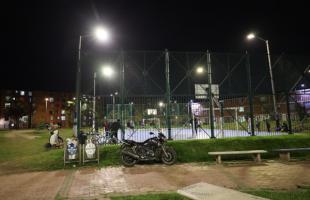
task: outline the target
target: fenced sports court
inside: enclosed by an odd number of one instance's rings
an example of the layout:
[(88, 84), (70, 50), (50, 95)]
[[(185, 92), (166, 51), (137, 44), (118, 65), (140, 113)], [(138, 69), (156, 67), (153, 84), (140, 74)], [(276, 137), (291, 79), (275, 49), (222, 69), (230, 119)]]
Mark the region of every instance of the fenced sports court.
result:
[[(276, 93), (275, 97), (276, 103), (276, 114), (270, 84), (270, 78), (266, 55), (258, 55), (203, 52), (171, 52), (165, 51), (105, 52), (103, 58), (116, 68), (118, 72), (113, 80), (99, 80), (96, 85), (98, 94), (96, 98), (96, 124), (100, 130), (104, 121), (112, 122), (119, 118), (124, 129), (119, 132), (119, 138), (133, 139), (138, 141), (142, 141), (149, 137), (149, 131), (157, 132), (160, 128), (170, 139), (203, 139), (213, 137), (220, 138), (244, 136), (256, 136), (277, 135), (302, 132), (310, 132), (310, 83), (309, 78), (310, 56), (295, 56), (282, 54), (272, 56), (273, 71)], [(82, 126), (92, 126), (92, 92), (93, 88), (90, 74), (85, 73), (82, 104), (86, 105), (82, 113)], [(91, 66), (90, 59), (83, 64)]]

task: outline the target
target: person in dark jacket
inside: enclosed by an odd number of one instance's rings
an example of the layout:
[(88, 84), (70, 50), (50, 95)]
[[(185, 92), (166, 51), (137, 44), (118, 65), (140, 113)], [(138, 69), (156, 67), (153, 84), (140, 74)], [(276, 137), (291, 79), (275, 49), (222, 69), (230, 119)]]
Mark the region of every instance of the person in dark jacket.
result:
[(267, 131), (270, 132), (270, 124), (268, 120), (268, 119), (265, 120)]

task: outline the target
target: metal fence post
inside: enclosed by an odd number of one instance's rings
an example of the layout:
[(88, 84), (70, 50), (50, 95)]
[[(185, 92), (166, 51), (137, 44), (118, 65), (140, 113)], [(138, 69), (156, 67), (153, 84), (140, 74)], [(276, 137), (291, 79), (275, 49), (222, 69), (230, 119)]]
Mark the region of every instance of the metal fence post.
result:
[(169, 65), (169, 53), (167, 49), (165, 49), (165, 67), (166, 85), (166, 122), (168, 130), (168, 138), (169, 140), (172, 139), (171, 136), (171, 101), (170, 103), (171, 97), (170, 88)]
[(207, 51), (207, 63), (208, 81), (208, 89), (209, 107), (209, 116), (210, 122), (211, 134), (211, 138), (215, 138), (214, 131), (214, 124), (213, 107), (213, 103), (212, 86), (212, 79), (211, 62), (210, 53), (211, 52)]
[(294, 133), (292, 132), (291, 117), (290, 111), (289, 98), (289, 93), (286, 93), (286, 104), (287, 114), (288, 128), (289, 129), (288, 132), (290, 134)]
[(246, 53), (246, 65), (247, 71), (248, 87), (248, 99), (249, 101), (250, 121), (251, 136), (255, 136), (254, 122), (253, 107), (253, 98), (251, 82), (251, 76), (250, 61), (250, 57), (247, 51)]

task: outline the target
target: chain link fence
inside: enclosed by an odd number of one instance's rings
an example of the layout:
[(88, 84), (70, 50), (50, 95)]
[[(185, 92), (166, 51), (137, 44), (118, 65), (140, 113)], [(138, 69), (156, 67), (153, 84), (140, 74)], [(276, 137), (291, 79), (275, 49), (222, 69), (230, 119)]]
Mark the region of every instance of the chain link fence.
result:
[[(120, 118), (123, 129), (120, 137), (142, 141), (149, 137), (148, 132), (158, 132), (161, 128), (170, 139), (198, 139), (209, 138), (213, 135), (218, 138), (245, 136), (254, 136), (279, 135), (291, 133), (310, 133), (309, 121), (310, 105), (310, 83), (309, 78), (310, 56), (298, 56), (281, 54), (272, 56), (272, 66), (275, 85), (277, 113), (274, 112), (270, 75), (266, 55), (256, 55), (224, 53), (210, 53), (208, 58), (208, 52), (179, 52), (157, 51), (134, 51), (126, 52), (105, 54), (105, 59), (111, 63), (117, 70), (116, 77), (112, 80), (102, 80), (97, 83), (98, 92), (96, 114), (96, 121), (99, 127), (106, 121), (113, 122)], [(84, 93), (91, 97), (92, 85), (91, 79), (84, 78)], [(89, 100), (88, 115), (83, 125), (88, 127), (91, 123), (91, 100)], [(200, 85), (206, 92), (198, 95), (197, 89)], [(212, 87), (211, 96), (207, 93), (209, 83)], [(113, 94), (118, 90), (118, 95), (107, 96), (103, 94)], [(204, 69), (201, 74), (196, 71), (199, 67)], [(91, 65), (90, 60), (84, 61), (84, 65)]]

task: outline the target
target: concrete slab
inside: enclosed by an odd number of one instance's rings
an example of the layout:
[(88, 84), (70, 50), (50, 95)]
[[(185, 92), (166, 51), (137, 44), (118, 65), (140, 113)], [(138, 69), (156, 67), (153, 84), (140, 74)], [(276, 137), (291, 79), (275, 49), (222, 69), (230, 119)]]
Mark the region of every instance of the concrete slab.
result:
[(185, 196), (195, 200), (268, 200), (265, 198), (263, 198), (244, 193), (234, 190), (202, 182), (192, 185), (191, 185), (182, 189), (178, 190), (178, 193)]

